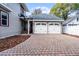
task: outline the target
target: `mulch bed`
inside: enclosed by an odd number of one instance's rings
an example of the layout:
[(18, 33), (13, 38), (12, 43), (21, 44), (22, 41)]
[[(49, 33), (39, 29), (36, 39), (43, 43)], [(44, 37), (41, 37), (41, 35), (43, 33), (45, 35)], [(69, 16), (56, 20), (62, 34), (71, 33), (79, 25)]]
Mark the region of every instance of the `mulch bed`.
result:
[(1, 39), (0, 40), (0, 53), (2, 51), (13, 47), (16, 46), (16, 45), (21, 43), (28, 39), (30, 36), (31, 35), (15, 35), (17, 36), (12, 36), (7, 38)]

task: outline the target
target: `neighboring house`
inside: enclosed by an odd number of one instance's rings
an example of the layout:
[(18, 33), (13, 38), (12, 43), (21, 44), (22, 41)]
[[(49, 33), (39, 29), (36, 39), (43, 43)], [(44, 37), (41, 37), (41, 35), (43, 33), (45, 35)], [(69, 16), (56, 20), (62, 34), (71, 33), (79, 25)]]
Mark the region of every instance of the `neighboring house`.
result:
[(28, 17), (26, 17), (26, 26), (28, 31), (26, 32), (29, 34), (57, 34), (62, 33), (62, 23), (64, 20), (56, 16), (51, 14), (52, 15), (44, 14), (40, 14), (36, 15), (32, 15)]
[(78, 35), (79, 37), (79, 10), (73, 10), (69, 13), (68, 18), (65, 22), (64, 20), (63, 27), (63, 33), (65, 33), (73, 35)]
[(24, 17), (24, 12), (28, 11), (28, 10), (25, 4), (21, 3), (5, 3), (7, 4), (2, 3), (1, 5), (0, 3), (0, 38), (11, 36), (16, 35), (21, 33), (22, 29), (22, 25), (20, 24), (22, 24), (20, 18), (20, 16)]

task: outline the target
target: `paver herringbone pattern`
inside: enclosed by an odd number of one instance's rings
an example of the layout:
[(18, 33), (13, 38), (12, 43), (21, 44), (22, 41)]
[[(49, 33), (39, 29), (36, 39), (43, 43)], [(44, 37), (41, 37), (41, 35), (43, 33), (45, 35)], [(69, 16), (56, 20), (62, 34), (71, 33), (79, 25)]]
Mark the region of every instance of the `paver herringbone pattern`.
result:
[(22, 55), (23, 56), (27, 55), (34, 56), (79, 56), (79, 38), (69, 36), (60, 34), (45, 35), (41, 34), (37, 35), (33, 34), (35, 35), (31, 35), (31, 37), (29, 39), (22, 43), (10, 49), (0, 52), (0, 55), (3, 56), (18, 56)]

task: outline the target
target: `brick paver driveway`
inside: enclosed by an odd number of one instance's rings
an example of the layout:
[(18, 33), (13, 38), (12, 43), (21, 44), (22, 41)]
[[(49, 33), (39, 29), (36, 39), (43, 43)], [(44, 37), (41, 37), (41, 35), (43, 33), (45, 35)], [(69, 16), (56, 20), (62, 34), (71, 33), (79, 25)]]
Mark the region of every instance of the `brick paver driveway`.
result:
[(43, 55), (49, 56), (47, 55), (52, 56), (58, 55), (56, 56), (63, 55), (70, 55), (68, 56), (73, 55), (73, 56), (76, 55), (78, 56), (79, 54), (79, 38), (69, 36), (60, 34), (58, 35), (59, 34), (51, 35), (41, 35), (43, 34), (39, 35), (34, 35), (36, 34), (32, 35), (31, 36), (29, 39), (22, 43), (10, 49), (0, 52), (0, 55), (9, 55), (7, 56), (13, 55), (11, 56), (18, 55), (24, 55), (22, 56), (27, 55), (42, 55), (45, 56)]

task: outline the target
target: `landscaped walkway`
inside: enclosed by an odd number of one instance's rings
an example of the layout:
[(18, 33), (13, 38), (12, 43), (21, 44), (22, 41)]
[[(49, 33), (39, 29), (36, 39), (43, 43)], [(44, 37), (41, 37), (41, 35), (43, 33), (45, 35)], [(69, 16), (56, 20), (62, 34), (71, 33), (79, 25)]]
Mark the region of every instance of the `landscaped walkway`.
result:
[(37, 55), (49, 56), (47, 55), (51, 56), (58, 55), (56, 56), (63, 55), (75, 55), (79, 56), (79, 38), (74, 37), (66, 35), (59, 34), (45, 35), (39, 34), (41, 35), (37, 35), (33, 34), (35, 35), (31, 35), (31, 37), (27, 40), (20, 44), (10, 49), (0, 52), (0, 55), (4, 55), (2, 56), (6, 55), (10, 56), (9, 55), (15, 56), (14, 55), (16, 56), (17, 55), (24, 55), (22, 56), (27, 55), (34, 55), (32, 56)]

